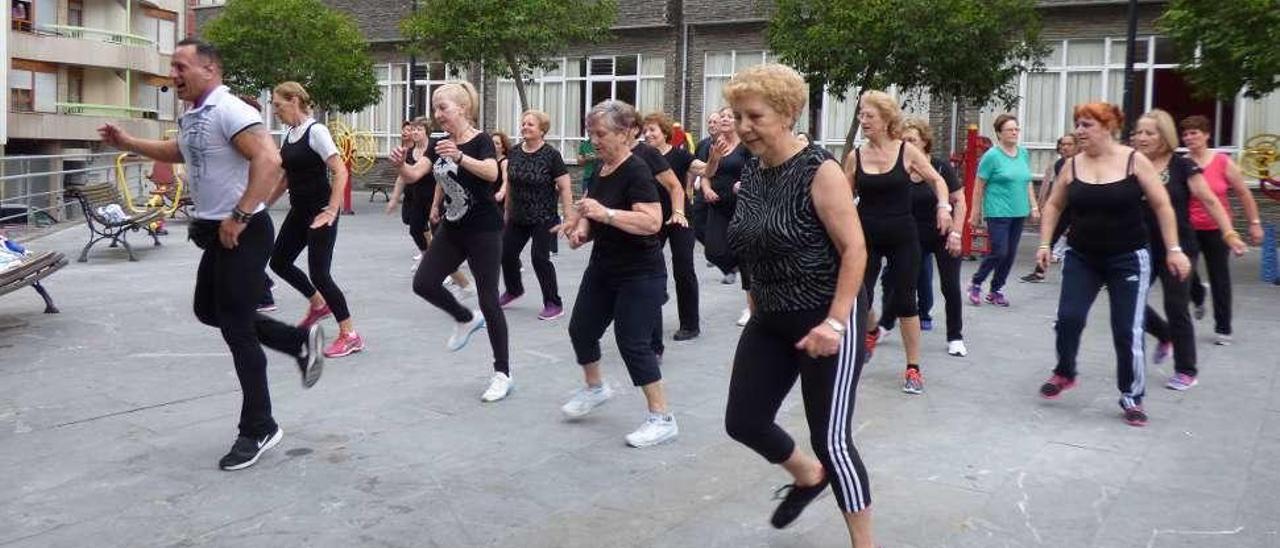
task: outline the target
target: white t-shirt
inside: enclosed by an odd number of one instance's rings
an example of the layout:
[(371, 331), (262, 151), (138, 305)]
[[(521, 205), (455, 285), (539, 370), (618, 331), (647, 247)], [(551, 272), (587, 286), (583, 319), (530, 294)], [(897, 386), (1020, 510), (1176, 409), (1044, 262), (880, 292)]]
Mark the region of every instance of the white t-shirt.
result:
[(338, 150), (330, 132), (326, 126), (317, 122), (313, 118), (309, 117), (297, 126), (289, 128), (284, 141), (290, 144), (297, 142), (307, 130), (310, 125), (310, 132), (308, 140), (309, 147), (321, 158), (326, 161), (333, 155), (338, 154)]
[[(228, 218), (247, 188), (250, 162), (234, 147), (233, 139), (241, 132), (263, 122), (259, 112), (231, 93), (226, 86), (219, 86), (209, 94), (200, 106), (189, 109), (179, 119), (179, 147), (185, 163), (190, 191), (194, 204), (196, 219), (221, 220)], [(253, 212), (261, 211), (264, 206), (260, 203)]]

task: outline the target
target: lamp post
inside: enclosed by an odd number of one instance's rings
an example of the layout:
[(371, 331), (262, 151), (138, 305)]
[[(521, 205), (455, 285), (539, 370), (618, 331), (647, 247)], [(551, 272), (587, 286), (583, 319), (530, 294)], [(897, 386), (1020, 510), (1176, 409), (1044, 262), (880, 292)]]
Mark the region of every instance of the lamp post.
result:
[(1134, 67), (1136, 56), (1136, 49), (1135, 44), (1137, 31), (1138, 5), (1137, 0), (1128, 0), (1128, 22), (1126, 44), (1126, 53), (1124, 74), (1123, 103), (1122, 107), (1125, 114), (1125, 120), (1122, 138), (1123, 142), (1128, 142), (1138, 116), (1138, 103), (1134, 93), (1134, 82), (1135, 78)]

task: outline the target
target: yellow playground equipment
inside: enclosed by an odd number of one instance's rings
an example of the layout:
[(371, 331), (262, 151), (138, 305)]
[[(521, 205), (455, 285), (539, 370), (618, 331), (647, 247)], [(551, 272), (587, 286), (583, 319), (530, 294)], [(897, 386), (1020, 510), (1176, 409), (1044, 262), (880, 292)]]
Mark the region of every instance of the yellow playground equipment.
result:
[(1274, 180), (1280, 173), (1280, 135), (1274, 134), (1259, 134), (1248, 139), (1241, 151), (1240, 167), (1246, 175), (1262, 180)]
[(152, 181), (154, 186), (145, 202), (140, 203), (134, 196), (125, 173), (125, 165), (131, 157), (135, 160), (139, 158), (129, 153), (121, 153), (116, 158), (115, 169), (117, 185), (125, 206), (129, 209), (129, 213), (134, 214), (157, 210), (163, 215), (147, 228), (157, 231), (163, 230), (165, 219), (174, 218), (180, 211), (185, 214), (185, 210), (191, 203), (187, 190), (181, 164), (171, 164), (163, 162), (154, 162), (147, 178)]
[(376, 160), (377, 146), (372, 132), (352, 128), (341, 121), (335, 119), (330, 121), (329, 128), (342, 159), (349, 173), (349, 180), (345, 190), (342, 213), (347, 214), (353, 213), (351, 197), (354, 177), (368, 172), (374, 165)]

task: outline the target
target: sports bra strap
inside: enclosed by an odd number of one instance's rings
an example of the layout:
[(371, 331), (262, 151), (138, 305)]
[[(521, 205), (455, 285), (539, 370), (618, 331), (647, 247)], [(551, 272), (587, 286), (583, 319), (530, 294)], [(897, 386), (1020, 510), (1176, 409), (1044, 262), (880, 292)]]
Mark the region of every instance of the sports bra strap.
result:
[(1126, 171), (1126, 177), (1132, 174), (1134, 165), (1136, 150), (1132, 150), (1128, 160)]

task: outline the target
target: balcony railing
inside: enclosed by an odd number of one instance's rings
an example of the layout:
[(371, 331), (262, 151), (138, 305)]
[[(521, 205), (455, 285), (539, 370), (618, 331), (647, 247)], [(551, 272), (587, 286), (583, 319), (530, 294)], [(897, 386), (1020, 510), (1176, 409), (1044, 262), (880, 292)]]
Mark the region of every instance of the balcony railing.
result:
[(159, 110), (134, 107), (79, 103), (66, 103), (60, 102), (55, 104), (59, 114), (72, 115), (131, 118), (139, 118), (155, 120), (159, 118)]
[(97, 40), (108, 43), (135, 46), (155, 46), (155, 40), (144, 36), (106, 30), (72, 26), (47, 24), (37, 26), (37, 30), (48, 33), (71, 38)]

